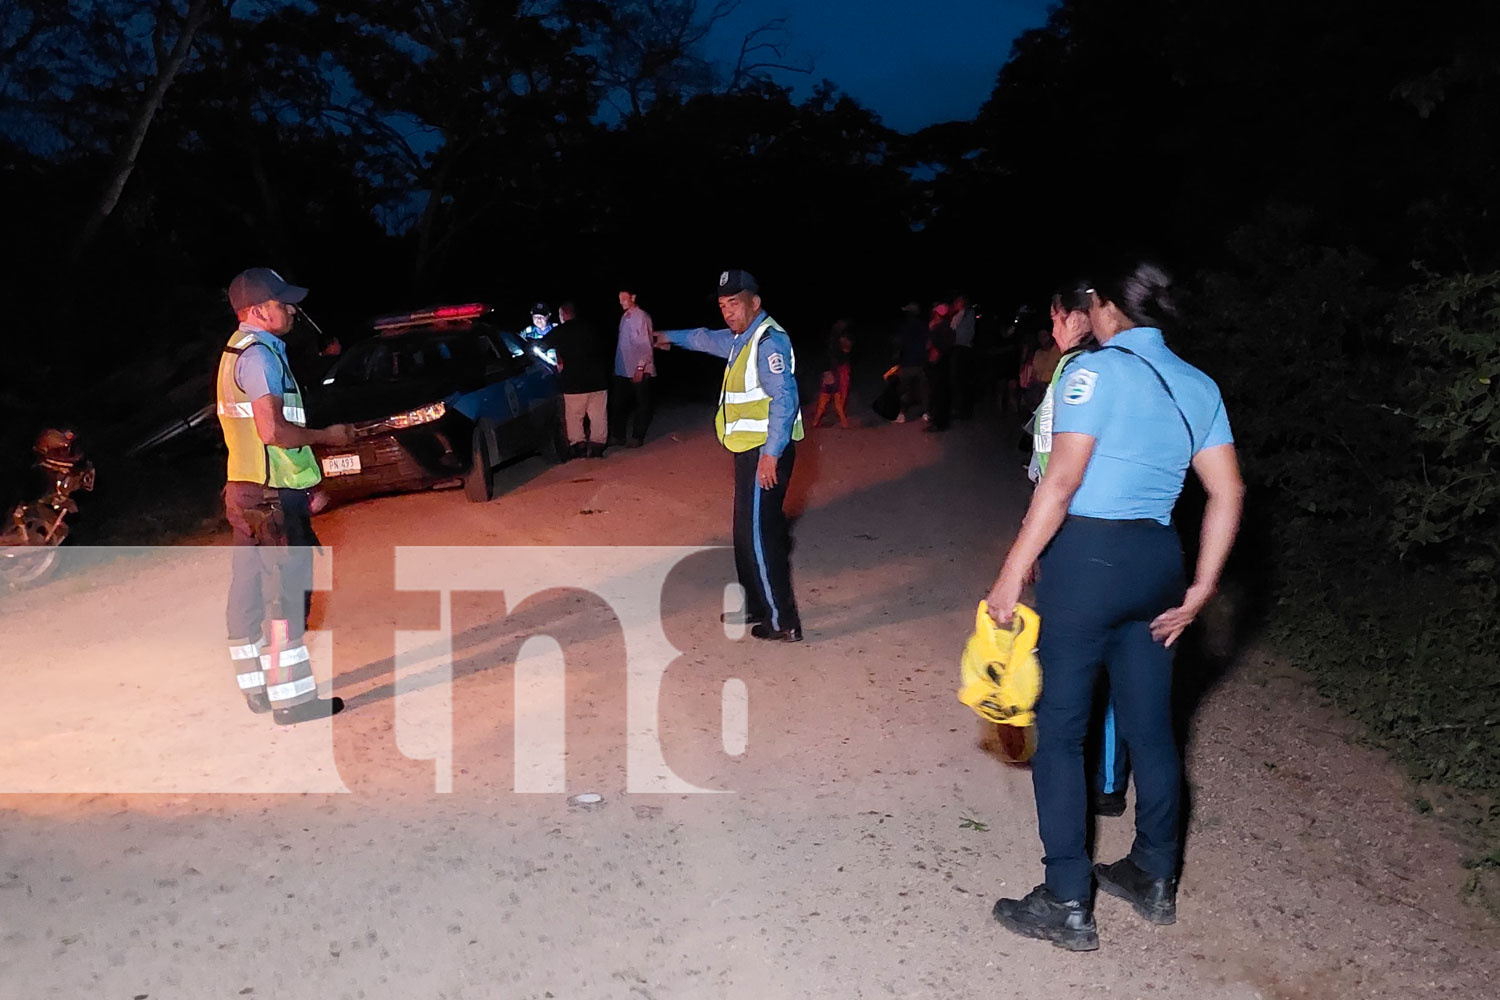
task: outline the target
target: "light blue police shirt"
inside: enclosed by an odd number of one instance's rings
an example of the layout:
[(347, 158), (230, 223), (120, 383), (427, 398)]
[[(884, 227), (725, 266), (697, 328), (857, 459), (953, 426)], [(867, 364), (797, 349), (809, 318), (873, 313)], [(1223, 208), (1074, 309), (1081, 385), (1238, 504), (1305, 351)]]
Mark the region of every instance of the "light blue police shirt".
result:
[[(767, 442), (760, 448), (763, 454), (779, 458), (789, 442), (800, 407), (797, 382), (788, 359), (794, 357), (788, 334), (776, 328), (768, 328), (762, 338), (758, 358), (760, 386), (770, 395)], [(714, 330), (704, 329), (657, 331), (674, 345), (725, 358), (727, 366), (732, 366), (741, 350), (747, 346), (754, 331), (768, 315), (762, 309), (752, 319), (744, 332), (737, 335), (728, 329)]]
[(242, 333), (257, 333), (260, 337), (260, 344), (268, 350), (245, 350), (237, 358), (235, 368), (235, 380), (240, 387), (252, 401), (268, 395), (283, 397), (290, 391), (298, 391), (291, 369), (285, 342), (274, 334), (247, 323), (241, 323), (238, 331)]
[[(1106, 519), (1153, 519), (1168, 525), (1193, 455), (1204, 449), (1234, 442), (1219, 389), (1207, 375), (1178, 357), (1167, 347), (1159, 328), (1139, 327), (1117, 333), (1102, 349), (1075, 359), (1055, 389), (1053, 433), (1080, 433), (1092, 436), (1096, 442), (1082, 482), (1069, 507), (1069, 514)], [(1150, 366), (1154, 367), (1172, 391), (1170, 396)]]

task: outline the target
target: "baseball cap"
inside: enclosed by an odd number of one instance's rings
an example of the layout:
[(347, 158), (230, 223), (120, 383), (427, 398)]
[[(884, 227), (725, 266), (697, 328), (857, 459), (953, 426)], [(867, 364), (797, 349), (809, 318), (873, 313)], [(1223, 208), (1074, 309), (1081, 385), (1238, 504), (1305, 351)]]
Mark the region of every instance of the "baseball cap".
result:
[(256, 267), (245, 270), (235, 277), (229, 286), (228, 295), (231, 306), (236, 313), (271, 300), (289, 304), (300, 303), (308, 293), (309, 289), (291, 284), (272, 269)]
[(721, 272), (718, 281), (717, 296), (722, 297), (735, 295), (743, 291), (758, 293), (759, 289), (756, 280), (748, 271), (733, 269)]

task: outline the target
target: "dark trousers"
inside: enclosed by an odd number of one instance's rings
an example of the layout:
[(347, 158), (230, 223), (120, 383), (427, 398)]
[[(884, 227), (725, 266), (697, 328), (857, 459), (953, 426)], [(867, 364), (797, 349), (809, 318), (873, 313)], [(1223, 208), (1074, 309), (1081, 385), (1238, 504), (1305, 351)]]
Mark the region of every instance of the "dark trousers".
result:
[(1084, 755), (1098, 670), (1102, 664), (1107, 669), (1117, 726), (1130, 755), (1136, 782), (1136, 835), (1129, 857), (1152, 877), (1175, 877), (1178, 865), (1181, 770), (1171, 719), (1172, 651), (1150, 638), (1149, 621), (1162, 611), (1179, 603), (1184, 593), (1182, 554), (1175, 530), (1152, 520), (1113, 521), (1069, 516), (1042, 557), (1036, 604), (1042, 621), (1039, 649), (1044, 681), (1037, 709), (1037, 748), (1031, 763), (1048, 886), (1062, 900), (1089, 899), (1093, 875), (1086, 847), (1087, 789)]
[(609, 435), (611, 442), (621, 443), (625, 442), (628, 419), (631, 439), (638, 442), (643, 441), (653, 414), (652, 384), (654, 376), (646, 375), (638, 383), (629, 377), (614, 376), (609, 401)]
[(956, 345), (952, 350), (950, 365), (952, 383), (953, 415), (959, 419), (968, 419), (972, 416), (979, 379), (977, 369), (978, 358), (971, 346)]
[(925, 403), (927, 393), (924, 369), (921, 365), (903, 365), (899, 369), (898, 377), (900, 388), (900, 414), (910, 417), (919, 415)]
[(926, 371), (927, 393), (927, 408), (930, 424), (936, 428), (945, 428), (950, 424), (952, 405), (950, 358), (944, 355), (939, 360), (928, 365)]
[(734, 541), (737, 575), (746, 595), (746, 610), (756, 617), (768, 621), (774, 629), (800, 628), (800, 620), (792, 592), (789, 564), (789, 536), (783, 506), (784, 497), (793, 469), (796, 445), (789, 442), (777, 462), (777, 485), (763, 490), (757, 482), (757, 469), (761, 453), (759, 448), (734, 454)]
[[(313, 547), (318, 544), (312, 528), (308, 492), (301, 490), (275, 490), (248, 483), (230, 482), (224, 492), (226, 515), (231, 527), (233, 545), (231, 577), (226, 613), (227, 634), (231, 640), (254, 641), (261, 637), (263, 620), (285, 620), (288, 624), (288, 639), (299, 642), (306, 628), (307, 605), (313, 585)], [(280, 506), (281, 524), (277, 525), (267, 503), (274, 499)]]
[[(313, 580), (312, 552), (317, 540), (312, 528), (307, 491), (275, 489), (242, 482), (229, 482), (224, 491), (226, 515), (232, 529), (231, 578), (226, 613), (230, 660), (239, 690), (248, 697), (264, 695), (272, 708), (288, 708), (316, 699), (316, 683), (303, 639)], [(272, 627), (268, 635), (263, 626), (268, 619)]]

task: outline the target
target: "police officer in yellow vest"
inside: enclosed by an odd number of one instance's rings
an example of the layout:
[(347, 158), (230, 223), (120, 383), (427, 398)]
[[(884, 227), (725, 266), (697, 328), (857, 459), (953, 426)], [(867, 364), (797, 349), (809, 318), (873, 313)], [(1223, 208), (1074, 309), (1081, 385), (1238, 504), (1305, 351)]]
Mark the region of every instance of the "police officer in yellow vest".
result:
[(752, 624), (752, 634), (761, 639), (797, 642), (803, 637), (790, 579), (787, 528), (783, 510), (783, 500), (795, 459), (795, 443), (803, 438), (793, 347), (784, 329), (763, 311), (756, 281), (747, 271), (727, 270), (718, 275), (718, 303), (728, 329), (656, 331), (657, 347), (681, 346), (727, 359), (716, 420), (719, 439), (735, 457), (734, 535), (737, 575), (747, 597), (743, 611), (722, 616), (727, 623)]
[(310, 444), (347, 445), (353, 441), (353, 429), (345, 423), (320, 430), (308, 430), (301, 392), (291, 370), (284, 341), (307, 289), (289, 284), (272, 269), (252, 267), (235, 277), (227, 292), (240, 324), (221, 355), (217, 379), (217, 412), (229, 454), (225, 495), (226, 515), (233, 532), (232, 575), (226, 614), (230, 657), (239, 689), (253, 712), (272, 711), (276, 723), (291, 724), (330, 716), (343, 708), (341, 698), (319, 699), (304, 637), (307, 598), (312, 586), (312, 547), (318, 543), (310, 522), (309, 491), (322, 477)]

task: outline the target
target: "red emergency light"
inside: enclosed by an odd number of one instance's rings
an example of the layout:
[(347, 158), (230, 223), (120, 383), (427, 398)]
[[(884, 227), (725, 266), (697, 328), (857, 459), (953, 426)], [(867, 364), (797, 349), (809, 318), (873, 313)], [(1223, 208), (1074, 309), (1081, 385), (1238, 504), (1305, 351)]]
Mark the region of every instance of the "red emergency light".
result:
[(373, 329), (384, 331), (443, 321), (461, 320), (478, 318), (488, 312), (491, 307), (480, 302), (461, 305), (443, 306), (430, 309), (382, 317), (374, 320)]

